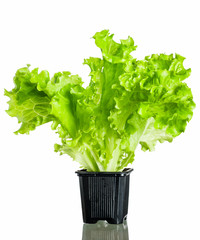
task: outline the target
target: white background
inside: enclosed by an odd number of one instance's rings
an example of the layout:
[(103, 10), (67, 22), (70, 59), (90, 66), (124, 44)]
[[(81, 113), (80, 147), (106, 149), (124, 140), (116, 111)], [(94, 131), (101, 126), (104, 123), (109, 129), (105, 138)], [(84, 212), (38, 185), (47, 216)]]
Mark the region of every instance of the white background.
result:
[(60, 141), (48, 124), (40, 127), (29, 135), (14, 135), (13, 132), (19, 128), (16, 119), (9, 117), (6, 113), (8, 98), (4, 97), (4, 88), (10, 90), (14, 87), (12, 79), (17, 69), (29, 63), (33, 68), (37, 67), (48, 70), (51, 74), (63, 70), (67, 70), (74, 74), (78, 74), (88, 83), (89, 68), (82, 65), (83, 59), (92, 56), (100, 56), (100, 50), (95, 46), (94, 41), (91, 37), (98, 31), (109, 28), (117, 40), (125, 38), (129, 35), (133, 37), (138, 48), (133, 55), (140, 58), (153, 53), (178, 53), (186, 57), (185, 67), (192, 67), (192, 74), (187, 82), (192, 89), (195, 101), (197, 105), (194, 115), (185, 132), (178, 137), (171, 143), (158, 144), (154, 153), (143, 152), (138, 148), (133, 166), (134, 171), (131, 175), (129, 210), (128, 221), (129, 239), (141, 240), (152, 239), (156, 240), (164, 239), (200, 240), (200, 155), (199, 151), (200, 117), (199, 103), (200, 99), (199, 91), (200, 87), (199, 63), (200, 49), (199, 25), (200, 21), (198, 0), (182, 1), (173, 0), (163, 1), (154, 0), (124, 1), (91, 1), (87, 0), (83, 1), (42, 1), (3, 0), (0, 4), (0, 240), (19, 239), (23, 240), (66, 239), (82, 239), (82, 221), (78, 179), (75, 172), (80, 167), (67, 156), (60, 156), (52, 150), (55, 143)]

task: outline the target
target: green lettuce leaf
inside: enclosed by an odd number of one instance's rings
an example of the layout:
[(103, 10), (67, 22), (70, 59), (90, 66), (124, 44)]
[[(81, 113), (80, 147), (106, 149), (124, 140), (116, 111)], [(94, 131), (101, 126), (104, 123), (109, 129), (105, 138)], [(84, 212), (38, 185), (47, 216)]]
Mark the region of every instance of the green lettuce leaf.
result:
[(31, 73), (28, 67), (18, 69), (14, 78), (15, 88), (11, 91), (5, 90), (5, 95), (10, 98), (9, 102), (9, 108), (6, 112), (12, 117), (17, 117), (20, 124), (21, 122), (21, 126), (19, 130), (15, 132), (16, 134), (21, 133), (21, 134), (25, 133), (29, 133), (30, 131), (35, 129), (36, 127), (53, 120), (53, 116), (50, 115), (51, 110), (50, 99), (45, 93), (37, 91), (37, 85), (30, 82), (33, 73)]
[(8, 114), (13, 117), (17, 117), (21, 126), (17, 133), (27, 133), (34, 129), (38, 126), (48, 122), (52, 122), (52, 129), (56, 131), (61, 139), (61, 144), (55, 144), (55, 151), (61, 154), (67, 154), (81, 166), (89, 171), (120, 171), (135, 160), (135, 151), (140, 144), (142, 151), (154, 151), (157, 142), (163, 143), (165, 141), (172, 142), (173, 138), (185, 131), (187, 123), (191, 120), (195, 106), (191, 90), (184, 81), (191, 75), (191, 69), (184, 69), (184, 57), (177, 54), (154, 54), (147, 56), (142, 60), (137, 60), (132, 53), (137, 47), (131, 37), (118, 43), (113, 40), (113, 36), (107, 29), (96, 33), (93, 37), (97, 46), (102, 51), (102, 58), (91, 57), (84, 60), (84, 64), (90, 67), (90, 84), (84, 89), (82, 79), (77, 75), (72, 75), (68, 72), (57, 72), (51, 79), (47, 70), (39, 73), (37, 67), (30, 72), (29, 67), (19, 69), (14, 78), (15, 88), (10, 92), (5, 90), (5, 95), (10, 97)]

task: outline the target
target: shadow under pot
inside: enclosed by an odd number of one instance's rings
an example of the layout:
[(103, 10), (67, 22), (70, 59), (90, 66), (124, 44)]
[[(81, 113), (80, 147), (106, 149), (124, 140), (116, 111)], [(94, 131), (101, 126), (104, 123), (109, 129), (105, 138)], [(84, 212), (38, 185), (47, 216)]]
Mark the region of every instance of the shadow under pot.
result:
[(130, 168), (126, 168), (121, 172), (87, 172), (87, 170), (80, 170), (76, 172), (79, 177), (80, 189), (82, 207), (83, 223), (95, 223), (100, 220), (105, 220), (111, 224), (121, 224), (127, 218), (128, 210), (129, 188), (130, 173), (134, 170)]

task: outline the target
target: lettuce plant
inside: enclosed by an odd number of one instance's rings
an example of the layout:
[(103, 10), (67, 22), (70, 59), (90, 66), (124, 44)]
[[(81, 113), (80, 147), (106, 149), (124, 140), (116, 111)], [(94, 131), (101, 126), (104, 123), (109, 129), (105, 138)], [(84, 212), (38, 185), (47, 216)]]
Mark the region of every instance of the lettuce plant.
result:
[(67, 71), (56, 73), (51, 79), (47, 70), (39, 72), (37, 68), (30, 70), (30, 66), (18, 69), (14, 77), (15, 87), (10, 91), (5, 90), (5, 95), (10, 98), (7, 113), (13, 117), (17, 117), (21, 127), (14, 133), (21, 134), (28, 133), (44, 123), (52, 122), (52, 129), (56, 131), (61, 139), (61, 144), (55, 144), (55, 151), (61, 154), (68, 154), (84, 168), (90, 171), (120, 171), (130, 163), (134, 162), (135, 151), (140, 143), (142, 151), (153, 151), (157, 142), (171, 141), (177, 136), (184, 132), (187, 124), (191, 120), (195, 106), (191, 90), (184, 81), (191, 74), (191, 69), (185, 69), (183, 65), (184, 57), (179, 55), (153, 54), (139, 61), (130, 54), (137, 48), (131, 37), (118, 43), (113, 40), (113, 34), (111, 35), (108, 30), (104, 30), (94, 35), (96, 46), (100, 48), (102, 53), (102, 58), (91, 57), (84, 60), (84, 64), (88, 65), (90, 69), (90, 84), (84, 88), (82, 79), (77, 75), (73, 75)]

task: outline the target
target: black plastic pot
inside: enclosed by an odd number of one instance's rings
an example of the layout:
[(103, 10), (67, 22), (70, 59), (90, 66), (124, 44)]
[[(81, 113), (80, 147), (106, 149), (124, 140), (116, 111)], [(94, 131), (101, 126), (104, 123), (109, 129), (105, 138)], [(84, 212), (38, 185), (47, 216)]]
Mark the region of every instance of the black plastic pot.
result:
[(95, 223), (99, 220), (105, 220), (109, 223), (114, 224), (118, 224), (123, 223), (127, 216), (128, 212), (129, 186), (130, 173), (134, 170), (126, 167), (122, 172), (88, 172), (84, 170), (75, 171), (79, 177), (80, 189), (82, 207), (83, 221), (85, 223)]

